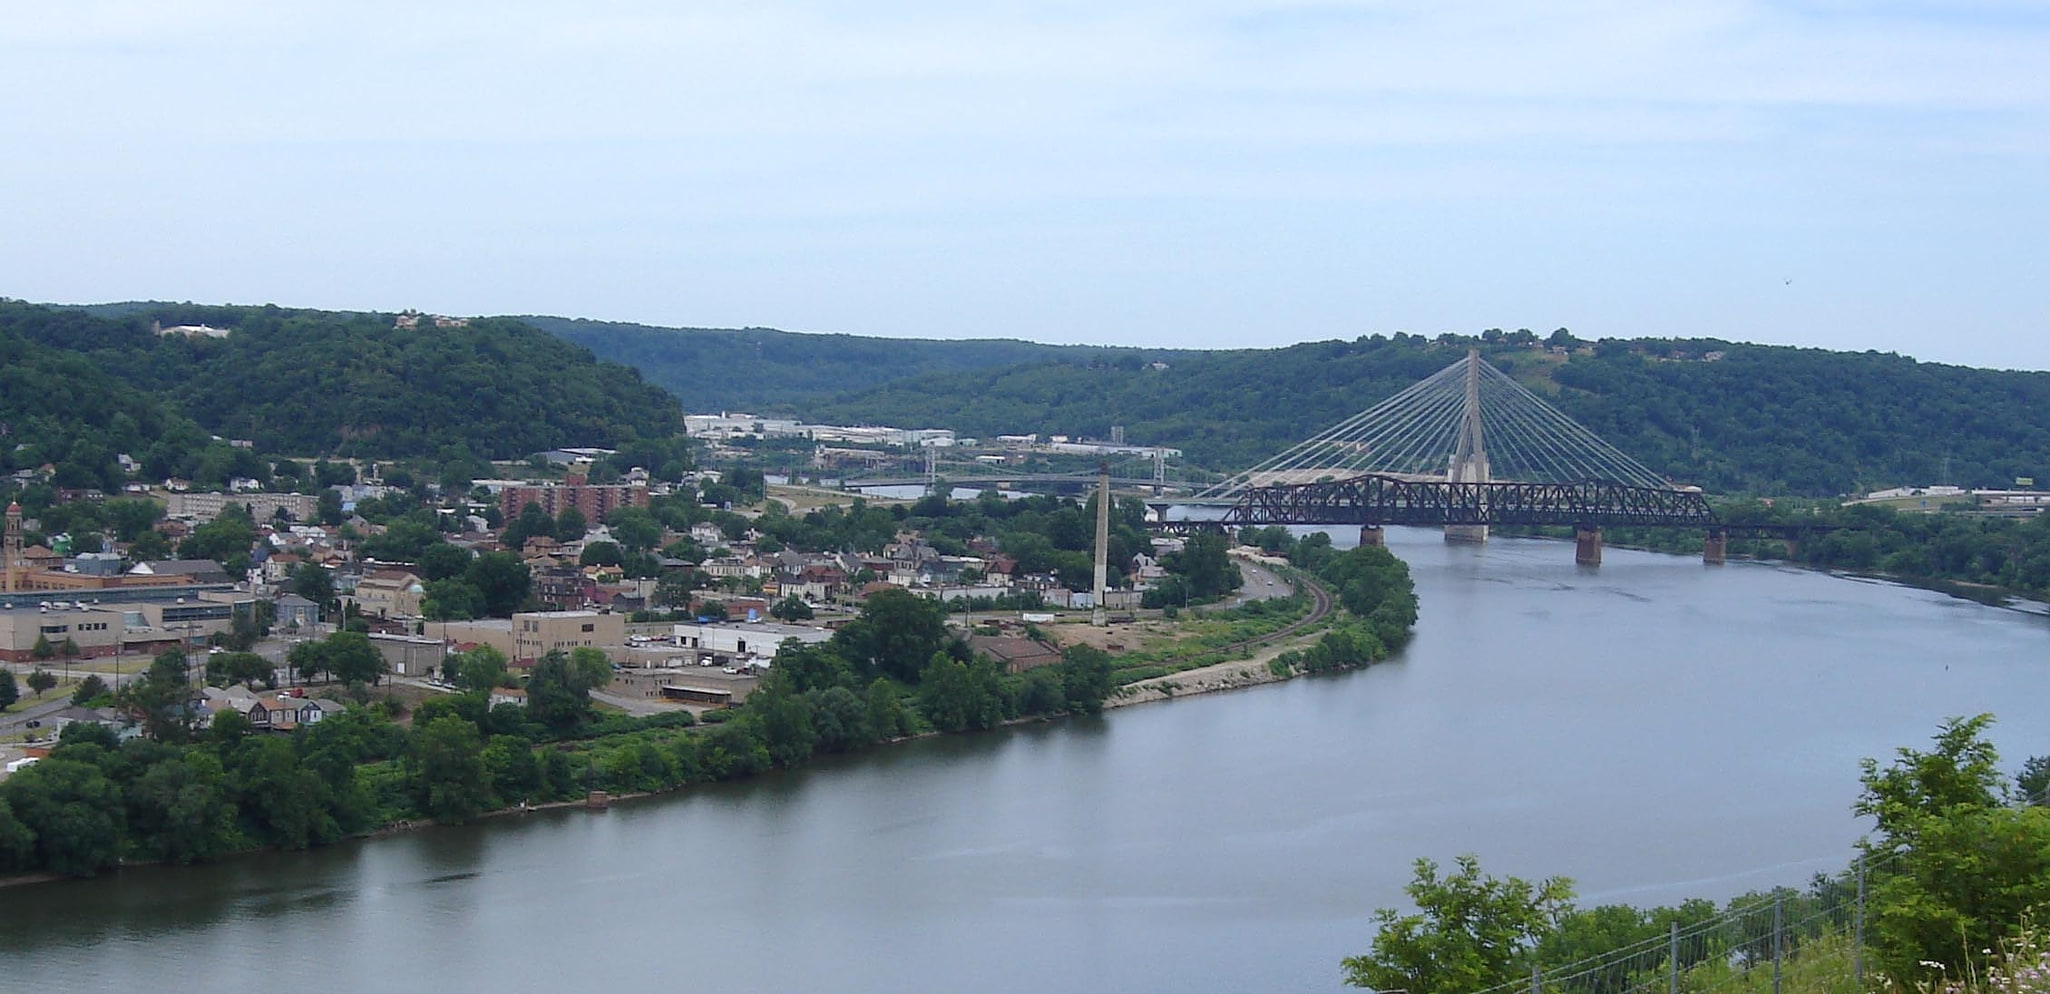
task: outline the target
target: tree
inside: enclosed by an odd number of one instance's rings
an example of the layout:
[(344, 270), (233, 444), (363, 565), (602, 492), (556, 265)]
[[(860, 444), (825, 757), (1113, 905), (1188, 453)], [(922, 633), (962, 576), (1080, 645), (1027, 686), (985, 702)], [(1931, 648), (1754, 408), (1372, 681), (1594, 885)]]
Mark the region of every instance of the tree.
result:
[(474, 556), (470, 551), (443, 541), (438, 540), (427, 546), (420, 554), (417, 561), (423, 579), (431, 582), (463, 576)]
[(431, 580), (426, 583), (421, 612), (427, 620), (467, 620), (482, 616), (486, 609), (483, 593), (465, 579), (459, 578)]
[(519, 555), (512, 552), (489, 552), (477, 556), (466, 569), (465, 578), (481, 594), (485, 616), (492, 617), (510, 617), (530, 595), (532, 587), (531, 572)]
[(893, 739), (913, 734), (914, 730), (910, 715), (903, 705), (902, 697), (895, 685), (886, 677), (877, 677), (869, 684), (865, 703), (871, 731), (879, 739)]
[(574, 506), (563, 507), (556, 517), (553, 534), (558, 541), (569, 542), (582, 540), (588, 528), (588, 521), (580, 509)]
[(787, 622), (796, 622), (814, 619), (814, 612), (810, 605), (793, 593), (779, 601), (770, 608), (771, 616)]
[(1191, 536), (1182, 552), (1165, 557), (1164, 566), (1182, 578), (1192, 599), (1206, 599), (1241, 589), (1243, 579), (1237, 565), (1230, 560), (1225, 536), (1207, 533)]
[(175, 759), (169, 758), (149, 764), (130, 789), (128, 831), (143, 855), (183, 864), (209, 859), (240, 848), (243, 840), (235, 825), (236, 808), (229, 799), (225, 774), (220, 761), (212, 752), (194, 749)]
[(84, 707), (93, 701), (110, 693), (108, 686), (97, 674), (86, 676), (76, 687), (72, 697), (72, 703), (76, 706)]
[(0, 874), (10, 874), (28, 870), (33, 864), (36, 850), (34, 833), (16, 817), (4, 794), (0, 794)]
[(55, 687), (58, 681), (56, 676), (37, 666), (26, 679), (27, 684), (34, 695), (39, 698), (45, 693)]
[(19, 690), (12, 670), (0, 668), (0, 711), (10, 707), (19, 700)]
[(808, 759), (817, 748), (819, 736), (812, 719), (811, 708), (805, 697), (793, 691), (787, 678), (774, 668), (747, 700), (747, 712), (756, 723), (763, 746), (768, 750), (772, 762), (779, 766), (789, 767)]
[(1514, 877), (1499, 879), (1482, 874), (1475, 856), (1465, 855), (1455, 860), (1456, 872), (1441, 878), (1437, 863), (1422, 858), (1415, 863), (1415, 878), (1404, 888), (1419, 912), (1402, 916), (1393, 909), (1380, 909), (1375, 917), (1379, 927), (1370, 953), (1343, 960), (1346, 984), (1383, 991), (1402, 990), (1414, 994), (1450, 994), (1487, 989), (1521, 978), (1527, 971), (1535, 947), (1569, 909), (1573, 891), (1569, 880), (1554, 876), (1536, 884)]
[(52, 872), (76, 876), (90, 876), (118, 862), (124, 829), (124, 805), (120, 789), (93, 763), (54, 755), (13, 775), (4, 783), (4, 795), (16, 818), (35, 837), (37, 864)]
[(257, 842), (298, 850), (314, 844), (336, 841), (344, 831), (332, 812), (333, 788), (316, 771), (302, 764), (291, 740), (282, 737), (266, 735), (242, 738), (228, 761), (231, 794)]
[(629, 506), (615, 509), (607, 515), (606, 520), (619, 543), (628, 550), (639, 551), (653, 549), (662, 539), (662, 526), (647, 509)]
[(293, 591), (325, 611), (334, 597), (333, 575), (327, 568), (310, 563), (302, 563), (294, 568), (291, 580)]
[(1940, 964), (1945, 976), (1985, 975), (1981, 950), (1998, 950), (2002, 938), (2033, 909), (2050, 904), (2050, 807), (2010, 807), (2003, 803), (2007, 785), (1998, 771), (1996, 750), (1983, 736), (1993, 717), (1984, 714), (1971, 718), (1952, 718), (1942, 725), (1929, 752), (1900, 748), (1892, 765), (1882, 768), (1872, 758), (1861, 762), (1863, 790), (1855, 811), (1876, 818), (1879, 838), (1866, 844), (1867, 861), (1887, 868), (1876, 875), (1870, 900), (1873, 943), (1883, 969), (1903, 989), (1929, 978), (1923, 963)]
[(254, 652), (228, 652), (208, 655), (205, 665), (207, 683), (216, 686), (224, 686), (235, 683), (276, 685), (275, 667), (269, 660)]
[(935, 728), (944, 731), (993, 728), (1003, 720), (1003, 694), (1000, 677), (991, 661), (981, 658), (965, 663), (945, 653), (935, 653), (921, 678), (918, 693), (922, 711)]
[(301, 681), (310, 681), (330, 670), (325, 643), (317, 641), (307, 641), (295, 644), (287, 654), (287, 663)]
[(506, 657), (496, 649), (485, 645), (480, 645), (450, 657), (444, 664), (444, 676), (468, 691), (487, 691), (498, 686), (506, 678), (508, 663)]
[(1095, 714), (1100, 712), (1103, 704), (1114, 688), (1113, 659), (1107, 652), (1090, 646), (1078, 644), (1064, 648), (1059, 666), (1064, 700), (1068, 708), (1079, 713)]
[(2022, 802), (2042, 806), (2050, 806), (2050, 756), (2034, 756), (2025, 761), (2015, 780), (2015, 786)]
[(587, 719), (589, 710), (589, 691), (598, 684), (588, 681), (589, 674), (573, 664), (569, 656), (559, 651), (550, 651), (534, 663), (527, 682), (529, 715), (553, 732), (563, 734), (573, 731)]
[(933, 655), (951, 640), (946, 628), (944, 606), (901, 589), (887, 589), (874, 594), (866, 600), (859, 616), (835, 634), (834, 643), (844, 657), (867, 673), (880, 673), (907, 683), (915, 682)]
[(48, 639), (46, 635), (39, 633), (33, 644), (31, 651), (31, 658), (40, 661), (45, 661), (56, 657), (56, 650), (54, 646)]
[(339, 632), (326, 639), (325, 653), (328, 668), (339, 681), (351, 684), (376, 684), (389, 672), (389, 663), (367, 635), (353, 632)]
[(414, 735), (406, 766), (413, 781), (416, 800), (422, 810), (438, 821), (456, 823), (467, 821), (491, 806), (490, 782), (483, 757), (483, 743), (476, 726), (460, 717), (448, 715), (434, 719)]
[(617, 543), (599, 541), (587, 543), (579, 557), (579, 566), (619, 566), (623, 561), (624, 552)]
[(855, 692), (843, 686), (834, 686), (811, 694), (811, 718), (817, 733), (817, 750), (828, 753), (846, 751), (863, 747), (875, 741), (867, 704)]

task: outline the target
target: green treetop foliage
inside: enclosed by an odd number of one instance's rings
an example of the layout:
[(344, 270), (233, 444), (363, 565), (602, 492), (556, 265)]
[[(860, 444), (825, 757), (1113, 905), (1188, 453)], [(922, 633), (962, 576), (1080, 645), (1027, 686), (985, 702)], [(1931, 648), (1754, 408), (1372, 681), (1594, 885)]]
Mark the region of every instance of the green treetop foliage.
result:
[(1415, 863), (1415, 878), (1405, 889), (1418, 911), (1407, 916), (1389, 908), (1376, 912), (1378, 931), (1370, 953), (1343, 961), (1347, 984), (1382, 991), (1402, 990), (1414, 994), (1460, 994), (1488, 989), (1527, 976), (1538, 945), (1569, 910), (1572, 897), (1571, 881), (1556, 876), (1535, 884), (1515, 877), (1497, 879), (1481, 872), (1476, 856), (1459, 856), (1454, 873), (1441, 876), (1437, 863), (1421, 859)]
[[(123, 452), (141, 461), (147, 478), (181, 477), (216, 486), (232, 475), (271, 480), (266, 451), (385, 458), (416, 456), (480, 469), (479, 457), (504, 459), (565, 445), (627, 446), (641, 439), (667, 440), (681, 434), (681, 412), (675, 401), (628, 368), (598, 361), (583, 349), (511, 319), (479, 319), (460, 327), (395, 328), (392, 316), (254, 307), (155, 304), (88, 312), (0, 300), (0, 418), (26, 446), (0, 445), (0, 469), (56, 465), (60, 485), (117, 490), (124, 477), (114, 457)], [(226, 339), (152, 334), (151, 324), (210, 324), (233, 331)], [(253, 440), (254, 451), (214, 441), (215, 436)]]
[(1864, 789), (1855, 810), (1876, 820), (1878, 837), (1867, 845), (1867, 860), (1881, 867), (1872, 888), (1874, 944), (1883, 968), (1904, 989), (1930, 977), (1924, 964), (1940, 964), (1952, 978), (1985, 964), (1974, 959), (1995, 948), (2030, 913), (2050, 906), (2050, 809), (2035, 805), (2008, 806), (2008, 781), (1998, 770), (1996, 749), (1983, 737), (1992, 715), (1945, 721), (1928, 752), (1902, 748), (1888, 767), (1869, 759), (1861, 764)]

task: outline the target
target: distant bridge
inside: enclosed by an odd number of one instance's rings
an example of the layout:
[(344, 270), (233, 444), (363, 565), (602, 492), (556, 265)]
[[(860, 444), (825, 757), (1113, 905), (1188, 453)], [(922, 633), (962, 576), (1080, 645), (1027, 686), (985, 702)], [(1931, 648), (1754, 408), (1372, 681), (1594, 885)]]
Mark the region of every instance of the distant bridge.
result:
[[(1704, 560), (1722, 562), (1730, 532), (1771, 535), (1792, 542), (1828, 527), (1727, 525), (1720, 521), (1699, 487), (1677, 487), (1599, 438), (1471, 351), (1465, 359), (1186, 502), (1153, 501), (1155, 527), (1174, 534), (1270, 525), (1357, 525), (1363, 544), (1379, 544), (1384, 525), (1443, 526), (1449, 541), (1484, 541), (1491, 526), (1561, 526), (1575, 528), (1577, 562), (1600, 564), (1603, 527), (1697, 528), (1705, 531)], [(1189, 510), (1219, 507), (1221, 514), (1169, 517), (1178, 508)]]
[(1497, 481), (1470, 483), (1408, 479), (1378, 474), (1364, 474), (1344, 479), (1316, 483), (1248, 488), (1214, 521), (1163, 522), (1170, 529), (1287, 525), (1568, 526), (1718, 527), (1722, 526), (1699, 489), (1656, 488), (1598, 481), (1571, 483), (1532, 483)]
[[(930, 487), (941, 485), (974, 489), (999, 488), (1009, 486), (1086, 490), (1099, 484), (1101, 476), (1091, 473), (985, 473), (971, 476), (926, 475), (843, 479), (839, 485), (844, 488), (894, 487), (905, 486)], [(1159, 492), (1163, 489), (1180, 485), (1150, 477), (1132, 477), (1112, 475), (1110, 479), (1112, 486), (1124, 490)]]

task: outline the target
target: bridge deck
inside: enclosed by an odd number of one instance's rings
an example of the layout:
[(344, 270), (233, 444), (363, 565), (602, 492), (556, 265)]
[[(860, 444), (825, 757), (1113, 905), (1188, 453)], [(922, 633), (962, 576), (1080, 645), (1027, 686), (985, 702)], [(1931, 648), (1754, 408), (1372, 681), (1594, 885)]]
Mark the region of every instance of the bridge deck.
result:
[(1422, 480), (1368, 473), (1345, 479), (1306, 484), (1248, 488), (1218, 521), (1163, 521), (1162, 527), (1172, 530), (1272, 525), (1515, 525), (1720, 527), (1702, 492), (1594, 481), (1564, 484), (1507, 482), (1467, 483)]

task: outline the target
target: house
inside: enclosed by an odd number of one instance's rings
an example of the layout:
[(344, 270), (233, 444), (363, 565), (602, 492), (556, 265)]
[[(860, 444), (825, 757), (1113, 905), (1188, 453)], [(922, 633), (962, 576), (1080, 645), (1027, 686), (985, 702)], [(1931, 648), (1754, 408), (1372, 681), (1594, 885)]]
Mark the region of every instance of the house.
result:
[(302, 725), (316, 724), (327, 716), (341, 713), (344, 709), (340, 703), (325, 699), (311, 699), (282, 695), (263, 695), (255, 699), (243, 712), (253, 727), (262, 730), (290, 732)]
[(424, 596), (424, 581), (417, 575), (408, 570), (386, 569), (372, 572), (361, 579), (350, 596), (362, 615), (377, 618), (415, 618), (421, 615)]
[(532, 573), (535, 597), (542, 602), (563, 609), (580, 609), (593, 602), (597, 596), (597, 586), (589, 576), (577, 568), (559, 565), (534, 569)]
[(528, 695), (526, 690), (522, 688), (510, 688), (496, 687), (491, 689), (488, 698), (489, 705), (493, 707), (505, 704), (521, 707), (525, 707), (528, 702)]
[(991, 585), (1009, 587), (1014, 585), (1019, 570), (1017, 561), (1012, 557), (1001, 555), (995, 555), (989, 558), (985, 579)]
[(288, 582), (297, 566), (307, 561), (305, 556), (292, 552), (279, 552), (264, 558), (262, 566), (262, 578), (265, 583), (275, 585)]
[(779, 586), (779, 593), (783, 596), (796, 596), (808, 601), (820, 601), (828, 599), (844, 590), (848, 579), (846, 572), (837, 566), (815, 564), (805, 566), (794, 579), (784, 579)]
[(319, 606), (312, 601), (293, 593), (287, 593), (276, 600), (274, 626), (279, 629), (305, 631), (313, 628), (319, 621)]

